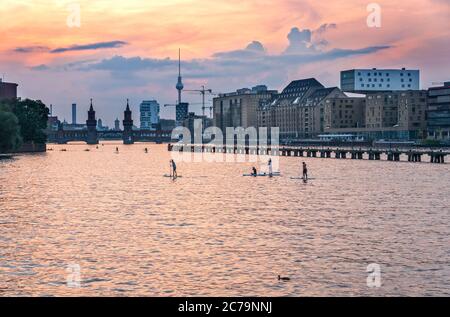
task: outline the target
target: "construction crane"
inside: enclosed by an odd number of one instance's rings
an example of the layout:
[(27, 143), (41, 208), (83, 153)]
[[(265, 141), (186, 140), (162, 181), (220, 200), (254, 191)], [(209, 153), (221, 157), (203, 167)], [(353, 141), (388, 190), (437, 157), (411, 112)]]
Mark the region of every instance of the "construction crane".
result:
[(204, 85), (203, 85), (201, 90), (183, 90), (185, 91), (199, 93), (202, 95), (202, 115), (205, 116), (205, 109), (209, 108), (208, 109), (210, 110), (210, 114), (212, 115), (212, 111), (213, 107), (207, 107), (205, 105), (205, 97), (206, 95), (210, 95), (215, 96), (219, 94), (215, 93), (210, 89), (206, 89)]

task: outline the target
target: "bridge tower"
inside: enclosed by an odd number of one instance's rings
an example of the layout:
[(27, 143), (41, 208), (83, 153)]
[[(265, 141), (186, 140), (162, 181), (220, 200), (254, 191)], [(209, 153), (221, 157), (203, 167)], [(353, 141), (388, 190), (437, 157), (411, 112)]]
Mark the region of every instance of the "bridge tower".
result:
[(125, 111), (124, 112), (123, 129), (124, 127), (123, 136), (123, 143), (126, 144), (134, 144), (133, 122), (132, 117), (132, 112), (130, 109), (129, 105), (129, 101), (127, 98), (127, 106)]
[(97, 127), (97, 122), (94, 109), (93, 108), (92, 99), (90, 99), (90, 108), (88, 112), (88, 120), (86, 121), (87, 129), (87, 144), (98, 144)]

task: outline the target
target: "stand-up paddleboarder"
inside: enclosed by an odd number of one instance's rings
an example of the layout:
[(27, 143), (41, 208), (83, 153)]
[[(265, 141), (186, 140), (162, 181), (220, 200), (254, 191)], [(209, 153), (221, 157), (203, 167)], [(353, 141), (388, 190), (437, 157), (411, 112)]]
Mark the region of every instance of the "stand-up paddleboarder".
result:
[(272, 162), (271, 158), (269, 158), (268, 165), (269, 172), (269, 176), (272, 177), (273, 175)]
[(308, 180), (308, 171), (307, 166), (305, 162), (303, 162), (303, 178), (305, 181)]
[(177, 179), (177, 169), (176, 164), (174, 160), (172, 160), (170, 161), (171, 171), (171, 175), (169, 175), (175, 179), (176, 177)]

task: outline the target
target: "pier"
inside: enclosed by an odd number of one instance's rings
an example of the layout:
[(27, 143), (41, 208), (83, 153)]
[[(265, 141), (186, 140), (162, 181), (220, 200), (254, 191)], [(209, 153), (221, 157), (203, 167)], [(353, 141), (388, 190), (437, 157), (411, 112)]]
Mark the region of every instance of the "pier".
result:
[(283, 146), (266, 146), (260, 147), (250, 146), (206, 145), (184, 144), (168, 144), (168, 151), (189, 152), (196, 153), (200, 152), (209, 153), (237, 154), (246, 155), (264, 155), (290, 157), (299, 157), (337, 159), (367, 160), (401, 162), (399, 161), (412, 162), (423, 162), (427, 156), (430, 163), (444, 164), (446, 158), (450, 153), (441, 149), (436, 150), (415, 148), (416, 149), (391, 149), (373, 148), (369, 147), (365, 148), (327, 147), (305, 147)]

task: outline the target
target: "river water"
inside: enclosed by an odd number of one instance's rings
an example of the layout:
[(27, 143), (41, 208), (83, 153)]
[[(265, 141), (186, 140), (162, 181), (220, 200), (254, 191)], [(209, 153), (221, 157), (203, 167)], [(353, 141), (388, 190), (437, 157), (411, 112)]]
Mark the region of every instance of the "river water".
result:
[[(168, 173), (171, 154), (164, 145), (105, 143), (98, 148), (81, 144), (48, 146), (54, 150), (43, 154), (17, 156), (11, 160), (0, 160), (0, 296), (319, 296), (379, 296), (450, 295), (450, 164), (365, 161), (284, 157), (278, 162), (282, 177), (266, 178), (241, 177), (257, 163), (247, 162), (238, 163), (178, 162), (178, 173), (183, 176), (175, 181), (162, 176)], [(306, 183), (290, 178), (299, 174), (302, 159), (307, 163), (312, 180)], [(278, 275), (290, 277), (290, 282), (278, 282)], [(368, 266), (380, 269), (380, 274), (367, 272)]]

